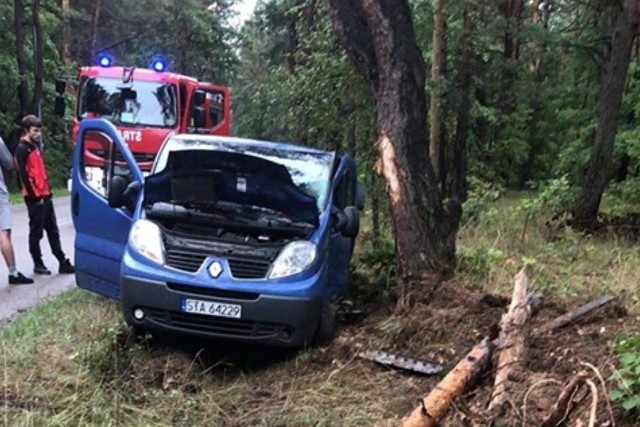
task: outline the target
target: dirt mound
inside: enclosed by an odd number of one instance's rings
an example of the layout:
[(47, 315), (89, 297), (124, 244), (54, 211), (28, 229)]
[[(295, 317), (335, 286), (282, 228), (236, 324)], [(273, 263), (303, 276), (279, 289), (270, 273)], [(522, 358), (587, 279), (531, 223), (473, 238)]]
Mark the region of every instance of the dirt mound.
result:
[[(538, 425), (551, 410), (564, 384), (579, 371), (585, 368), (580, 362), (590, 363), (598, 369), (605, 380), (610, 378), (615, 363), (611, 353), (611, 343), (620, 332), (632, 333), (639, 330), (637, 319), (628, 318), (623, 307), (615, 302), (580, 319), (578, 324), (566, 327), (554, 333), (530, 337), (528, 369), (509, 399), (511, 408), (506, 415), (487, 414), (486, 408), (493, 388), (494, 373), (492, 369), (484, 373), (478, 384), (457, 402), (440, 425), (523, 425)], [(382, 313), (370, 316), (362, 326), (345, 328), (333, 345), (336, 354), (345, 360), (361, 349), (377, 349), (445, 364), (445, 374), (476, 344), (485, 336), (495, 334), (501, 317), (510, 301), (503, 297), (484, 294), (456, 281), (444, 283), (431, 302), (418, 304), (409, 311), (386, 316)], [(566, 304), (543, 300), (541, 308), (530, 323), (535, 328), (586, 302), (577, 300)], [(416, 386), (413, 404), (435, 386), (439, 378), (416, 377), (413, 382)], [(602, 423), (609, 419), (606, 393), (600, 388), (598, 420)], [(414, 406), (405, 404), (396, 408), (398, 418), (408, 413)], [(578, 416), (588, 412), (589, 400), (578, 411)], [(381, 369), (372, 365), (371, 369)]]

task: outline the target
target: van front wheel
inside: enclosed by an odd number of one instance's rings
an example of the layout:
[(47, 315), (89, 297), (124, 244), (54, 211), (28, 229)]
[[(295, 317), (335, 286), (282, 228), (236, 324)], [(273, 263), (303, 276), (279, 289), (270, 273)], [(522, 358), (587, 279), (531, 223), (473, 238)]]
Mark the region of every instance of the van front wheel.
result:
[(330, 343), (335, 336), (336, 324), (336, 317), (334, 309), (327, 303), (323, 303), (321, 310), (317, 328), (314, 336), (313, 343), (314, 346), (324, 346)]

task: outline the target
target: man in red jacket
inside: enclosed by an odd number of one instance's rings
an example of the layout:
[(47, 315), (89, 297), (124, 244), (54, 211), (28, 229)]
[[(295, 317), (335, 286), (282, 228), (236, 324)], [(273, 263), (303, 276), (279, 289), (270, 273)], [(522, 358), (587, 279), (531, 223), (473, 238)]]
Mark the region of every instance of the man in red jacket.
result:
[(41, 120), (33, 115), (27, 115), (22, 119), (21, 124), (22, 135), (16, 148), (15, 159), (21, 184), (22, 192), (28, 211), (30, 224), (29, 241), (29, 248), (34, 264), (34, 274), (51, 274), (50, 270), (44, 265), (40, 248), (40, 241), (43, 236), (43, 231), (46, 231), (51, 250), (60, 263), (59, 272), (65, 274), (75, 273), (75, 269), (65, 255), (61, 247), (59, 232), (45, 166), (40, 147), (41, 130), (42, 126)]

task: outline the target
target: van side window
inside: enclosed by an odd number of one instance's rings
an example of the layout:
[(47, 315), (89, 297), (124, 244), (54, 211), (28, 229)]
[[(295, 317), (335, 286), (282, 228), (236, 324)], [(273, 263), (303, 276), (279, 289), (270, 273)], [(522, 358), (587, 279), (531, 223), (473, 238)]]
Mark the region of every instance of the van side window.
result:
[(105, 199), (107, 198), (109, 186), (112, 177), (117, 175), (122, 176), (128, 181), (132, 181), (132, 173), (123, 155), (111, 138), (102, 132), (96, 131), (87, 131), (84, 136), (81, 142), (83, 155), (80, 164), (80, 171), (82, 180), (95, 192)]
[(224, 94), (221, 92), (208, 92), (207, 95), (207, 100), (209, 104), (209, 121), (210, 127), (214, 127), (221, 123), (224, 119)]
[(204, 103), (198, 106), (195, 105), (195, 99), (191, 102), (189, 126), (191, 133), (206, 133), (217, 126), (225, 120), (224, 111), (225, 96), (223, 92), (213, 90), (199, 89), (206, 92)]

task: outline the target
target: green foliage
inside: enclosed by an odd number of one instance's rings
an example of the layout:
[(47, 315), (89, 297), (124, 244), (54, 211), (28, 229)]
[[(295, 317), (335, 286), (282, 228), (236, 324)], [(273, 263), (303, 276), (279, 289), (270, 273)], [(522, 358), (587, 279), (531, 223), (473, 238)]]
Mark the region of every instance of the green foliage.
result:
[(394, 284), (396, 267), (395, 262), (395, 247), (393, 241), (389, 239), (381, 239), (375, 247), (366, 251), (358, 256), (352, 263), (350, 293), (353, 298), (361, 302), (371, 302), (380, 294), (390, 292)]
[[(347, 136), (351, 128), (355, 133), (355, 150), (364, 154), (361, 159), (369, 155), (373, 144), (366, 144), (373, 139), (373, 112), (363, 80), (356, 75), (351, 64), (338, 44), (322, 2), (311, 1), (302, 6), (298, 3), (289, 1), (259, 3), (253, 18), (243, 27), (241, 35), (241, 52), (242, 70), (238, 77), (234, 101), (234, 133), (252, 137), (295, 142), (331, 150), (345, 151), (349, 150)], [(316, 13), (312, 23), (304, 16), (308, 13)]]
[(458, 269), (473, 277), (480, 278), (488, 278), (493, 276), (497, 269), (501, 268), (508, 255), (503, 250), (493, 247), (468, 247), (460, 244), (457, 248)]
[(614, 373), (613, 378), (617, 383), (617, 388), (611, 391), (610, 396), (613, 401), (617, 401), (625, 411), (631, 415), (636, 414), (640, 414), (640, 338), (633, 336), (621, 336), (615, 342), (613, 346), (613, 350), (618, 360), (619, 367)]
[(534, 215), (538, 216), (544, 213), (555, 215), (559, 215), (570, 211), (574, 205), (577, 194), (577, 188), (571, 187), (567, 176), (566, 175), (559, 178), (547, 180), (542, 182), (533, 184), (533, 188), (537, 190), (533, 196), (525, 199), (521, 203), (519, 208), (528, 215)]
[(479, 215), (479, 213), (486, 209), (488, 204), (497, 200), (504, 192), (504, 188), (492, 182), (486, 182), (472, 176), (469, 179), (469, 189), (467, 198), (462, 207), (463, 209), (463, 213), (461, 222), (464, 224), (471, 221)]
[(640, 211), (640, 199), (638, 191), (640, 187), (640, 177), (634, 177), (623, 181), (611, 183), (605, 192), (603, 199), (601, 211), (605, 215), (613, 217), (619, 217), (623, 218), (637, 215)]

